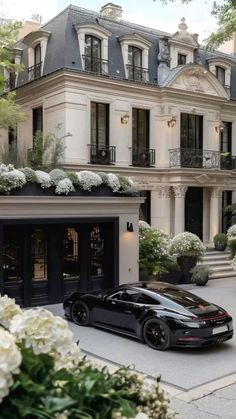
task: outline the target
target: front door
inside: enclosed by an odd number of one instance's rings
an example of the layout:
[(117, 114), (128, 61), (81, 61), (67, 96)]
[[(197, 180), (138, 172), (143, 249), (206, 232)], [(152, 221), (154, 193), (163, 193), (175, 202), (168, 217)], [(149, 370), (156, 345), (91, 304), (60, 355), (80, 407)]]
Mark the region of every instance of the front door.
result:
[(195, 234), (202, 240), (202, 233), (203, 211), (203, 189), (201, 188), (189, 187), (186, 194), (185, 201), (185, 230)]

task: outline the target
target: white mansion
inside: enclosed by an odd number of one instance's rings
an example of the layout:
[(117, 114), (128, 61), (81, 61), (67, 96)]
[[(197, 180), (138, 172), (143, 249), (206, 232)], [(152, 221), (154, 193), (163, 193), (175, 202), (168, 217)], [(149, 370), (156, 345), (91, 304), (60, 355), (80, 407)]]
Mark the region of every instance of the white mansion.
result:
[[(197, 35), (190, 33), (183, 17), (176, 33), (171, 34), (123, 21), (121, 7), (108, 2), (99, 13), (74, 6), (70, 6), (38, 30), (31, 32), (18, 42), (15, 49), (15, 62), (24, 64), (25, 70), (9, 79), (9, 88), (16, 88), (17, 102), (24, 107), (29, 117), (26, 121), (18, 126), (17, 145), (28, 149), (33, 148), (33, 134), (40, 128), (45, 134), (54, 133), (59, 123), (64, 133), (71, 133), (65, 140), (64, 167), (71, 170), (82, 169), (118, 173), (131, 176), (138, 184), (142, 195), (147, 198), (142, 208), (142, 216), (155, 226), (173, 234), (187, 230), (197, 234), (205, 242), (212, 241), (213, 235), (227, 228), (227, 221), (222, 216), (222, 208), (236, 199), (236, 57), (221, 53), (208, 53), (199, 47)], [(1, 141), (11, 141), (11, 136), (6, 134), (1, 137)]]

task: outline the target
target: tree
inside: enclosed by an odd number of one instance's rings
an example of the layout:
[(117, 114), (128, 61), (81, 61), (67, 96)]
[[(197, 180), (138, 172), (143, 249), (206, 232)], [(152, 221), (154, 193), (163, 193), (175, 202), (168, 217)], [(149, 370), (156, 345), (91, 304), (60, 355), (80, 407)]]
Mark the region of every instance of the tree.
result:
[(14, 131), (18, 122), (25, 121), (26, 117), (20, 106), (15, 103), (15, 93), (13, 92), (7, 94), (4, 92), (6, 81), (6, 72), (16, 72), (21, 70), (22, 66), (15, 64), (13, 59), (14, 57), (14, 52), (13, 47), (17, 39), (17, 35), (18, 31), (21, 26), (21, 22), (14, 22), (6, 21), (0, 25), (0, 128), (12, 128)]
[[(218, 27), (217, 31), (211, 34), (205, 41), (205, 46), (207, 50), (217, 49), (222, 43), (231, 39), (236, 31), (236, 0), (224, 0), (222, 4), (216, 1), (212, 1), (212, 13), (217, 19)], [(174, 2), (177, 0), (159, 0), (162, 4), (166, 4), (169, 2)], [(186, 4), (191, 2), (193, 0), (180, 0), (181, 2)]]

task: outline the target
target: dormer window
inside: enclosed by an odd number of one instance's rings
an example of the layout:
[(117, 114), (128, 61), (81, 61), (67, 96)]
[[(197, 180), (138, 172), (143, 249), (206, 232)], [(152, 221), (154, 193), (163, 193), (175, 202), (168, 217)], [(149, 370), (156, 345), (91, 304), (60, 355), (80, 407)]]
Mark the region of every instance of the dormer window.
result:
[(221, 83), (224, 87), (226, 83), (225, 82), (225, 69), (219, 66), (216, 66), (216, 76), (220, 83)]
[(93, 72), (97, 74), (108, 74), (108, 40), (112, 33), (99, 25), (89, 24), (91, 25), (78, 25), (80, 24), (74, 26), (77, 33), (82, 65), (82, 70)]
[(84, 70), (89, 71), (101, 74), (103, 69), (102, 61), (101, 56), (101, 40), (95, 37), (90, 35), (86, 35), (85, 38), (85, 49), (84, 51), (85, 53), (83, 57), (84, 59)]
[(29, 75), (29, 80), (34, 80), (40, 77), (41, 75), (41, 68), (42, 64), (41, 57), (41, 46), (42, 45), (38, 44), (34, 47), (34, 65), (32, 66), (28, 69)]
[(42, 30), (38, 30), (30, 33), (23, 38), (22, 42), (28, 46), (28, 81), (34, 80), (40, 77), (43, 73), (43, 69), (45, 60), (47, 44), (49, 36), (50, 36), (51, 32), (46, 31)]
[(178, 53), (178, 66), (181, 65), (186, 65), (187, 56), (184, 54)]
[(128, 74), (128, 78), (132, 80), (137, 80), (142, 81), (144, 77), (143, 73), (142, 64), (142, 51), (141, 49), (134, 46), (133, 46), (128, 45), (128, 62), (127, 66)]

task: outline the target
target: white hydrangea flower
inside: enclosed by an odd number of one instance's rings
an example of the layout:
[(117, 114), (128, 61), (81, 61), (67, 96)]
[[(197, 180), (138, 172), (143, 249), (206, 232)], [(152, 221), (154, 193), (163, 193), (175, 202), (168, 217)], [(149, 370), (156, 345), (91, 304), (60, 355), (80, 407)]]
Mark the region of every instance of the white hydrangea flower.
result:
[(19, 170), (15, 169), (13, 165), (7, 165), (1, 164), (0, 167), (0, 192), (7, 193), (8, 193), (13, 189), (18, 188), (22, 188), (26, 183), (26, 178), (24, 174)]
[(118, 178), (115, 174), (111, 173), (110, 172), (107, 176), (107, 182), (108, 186), (112, 189), (113, 192), (115, 192), (119, 191), (120, 187), (120, 183)]
[(75, 191), (73, 184), (70, 179), (66, 178), (65, 179), (59, 180), (56, 187), (55, 192), (55, 193), (59, 195), (61, 194), (68, 195), (69, 192), (71, 192)]
[(150, 419), (149, 416), (148, 416), (144, 413), (143, 412), (139, 412), (135, 417), (134, 419)]
[(144, 229), (150, 229), (151, 227), (146, 221), (140, 220), (139, 221), (139, 228)]
[(74, 363), (78, 362), (79, 350), (78, 346), (73, 342), (73, 335), (68, 326), (68, 324), (65, 320), (58, 316), (54, 316), (51, 312), (41, 307), (23, 311), (22, 314), (16, 315), (12, 320), (10, 324), (10, 330), (17, 339), (19, 341), (25, 340), (24, 341), (26, 348), (31, 348), (35, 354), (48, 353), (55, 357), (56, 362), (59, 363), (65, 367), (66, 363), (66, 357), (68, 357), (68, 363), (73, 361)]
[(231, 264), (234, 270), (236, 270), (236, 256), (233, 256), (235, 257), (231, 260)]
[(198, 257), (204, 255), (206, 248), (203, 244), (199, 237), (192, 233), (188, 232), (184, 232), (177, 235), (171, 240), (170, 247), (170, 252), (171, 254), (175, 254), (178, 256), (191, 256)]
[(37, 182), (39, 183), (42, 188), (49, 188), (51, 185), (51, 179), (49, 174), (45, 172), (40, 170), (36, 170), (35, 173), (37, 178)]
[(5, 328), (9, 328), (10, 323), (13, 317), (18, 314), (22, 314), (22, 310), (21, 310), (20, 306), (15, 303), (15, 299), (10, 298), (6, 295), (2, 296), (0, 296), (0, 325), (4, 326)]
[(97, 174), (90, 171), (79, 171), (81, 172), (76, 172), (81, 188), (88, 191), (91, 191), (92, 188), (95, 187), (102, 185), (102, 181), (101, 177)]
[(17, 374), (20, 372), (19, 367), (21, 365), (22, 359), (21, 353), (19, 349), (16, 344), (15, 339), (9, 332), (0, 327), (0, 404), (2, 399), (9, 394), (10, 388), (13, 383), (13, 378), (12, 374)]
[(235, 238), (236, 238), (236, 224), (235, 224), (231, 226), (230, 226), (227, 231), (227, 235), (229, 240), (231, 240)]

